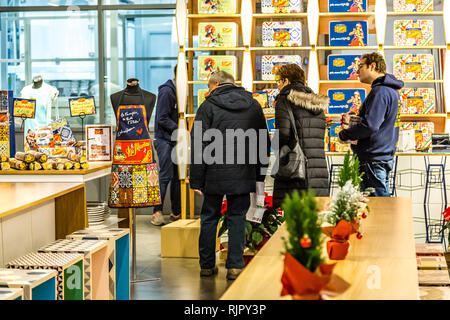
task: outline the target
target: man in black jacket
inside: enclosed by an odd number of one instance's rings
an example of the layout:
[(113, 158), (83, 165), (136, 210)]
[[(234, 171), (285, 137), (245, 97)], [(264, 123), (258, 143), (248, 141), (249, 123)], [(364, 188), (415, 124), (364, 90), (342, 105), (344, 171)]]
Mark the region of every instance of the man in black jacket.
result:
[[(163, 225), (164, 221), (162, 213), (164, 200), (169, 181), (171, 185), (170, 191), (172, 211), (170, 215), (170, 220), (176, 220), (180, 218), (181, 210), (181, 199), (180, 182), (178, 176), (178, 170), (177, 165), (172, 162), (171, 156), (173, 148), (175, 148), (176, 142), (171, 140), (172, 133), (178, 128), (178, 120), (179, 116), (177, 108), (177, 98), (175, 84), (174, 80), (170, 79), (158, 88), (158, 94), (155, 121), (155, 137), (154, 144), (158, 158), (159, 168), (159, 177), (161, 197), (161, 205), (155, 206), (153, 215), (151, 221), (153, 225)], [(174, 71), (176, 77), (176, 65)]]
[(361, 191), (371, 187), (375, 189), (373, 196), (380, 197), (389, 197), (389, 174), (393, 167), (395, 151), (399, 133), (398, 117), (399, 113), (399, 91), (405, 83), (386, 73), (386, 65), (383, 56), (375, 52), (362, 56), (358, 72), (360, 82), (371, 85), (371, 90), (360, 108), (358, 115), (361, 121), (347, 129), (340, 131), (339, 136), (340, 142), (352, 141), (352, 149), (360, 161), (360, 170), (363, 174), (361, 185)]
[(210, 276), (216, 273), (218, 269), (215, 265), (215, 246), (218, 221), (221, 215), (221, 205), (225, 194), (227, 199), (227, 208), (228, 230), (229, 239), (226, 266), (228, 270), (226, 279), (233, 280), (237, 277), (244, 266), (243, 254), (245, 242), (245, 228), (246, 214), (250, 205), (250, 193), (255, 191), (257, 182), (264, 181), (270, 153), (270, 140), (264, 115), (258, 102), (252, 98), (252, 94), (241, 87), (235, 86), (233, 77), (225, 72), (219, 71), (211, 76), (208, 85), (210, 93), (198, 109), (191, 134), (191, 148), (190, 187), (200, 194), (204, 194), (204, 200), (201, 213), (201, 228), (199, 242), (199, 250), (201, 271), (200, 276)]

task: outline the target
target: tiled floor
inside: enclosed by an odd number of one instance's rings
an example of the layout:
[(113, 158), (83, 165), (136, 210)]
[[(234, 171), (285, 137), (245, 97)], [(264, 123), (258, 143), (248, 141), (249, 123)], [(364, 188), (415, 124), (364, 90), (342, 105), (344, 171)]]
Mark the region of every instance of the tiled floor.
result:
[[(226, 275), (225, 262), (220, 260), (218, 256), (216, 261), (219, 268), (219, 273), (213, 277), (204, 278), (199, 276), (200, 269), (198, 259), (168, 258), (161, 258), (160, 251), (160, 233), (161, 227), (153, 226), (150, 222), (151, 215), (137, 215), (136, 222), (137, 220), (137, 253), (136, 257), (137, 261), (137, 270), (136, 275), (137, 281), (131, 287), (131, 299), (136, 300), (157, 300), (161, 299), (166, 300), (212, 300), (219, 299), (233, 281), (226, 280)], [(165, 220), (169, 222), (168, 216), (165, 216)], [(139, 282), (142, 280), (152, 280), (146, 281)]]

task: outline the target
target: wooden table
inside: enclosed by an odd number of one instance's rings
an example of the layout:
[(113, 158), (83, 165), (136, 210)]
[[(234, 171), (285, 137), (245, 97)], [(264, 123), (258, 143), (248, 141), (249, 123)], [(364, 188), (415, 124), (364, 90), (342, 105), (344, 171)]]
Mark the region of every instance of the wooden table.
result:
[(86, 192), (84, 183), (41, 183), (0, 183), (0, 266), (15, 258), (33, 251), (57, 239), (63, 239), (69, 234), (88, 226), (86, 207)]
[(81, 183), (109, 175), (111, 172), (111, 162), (94, 162), (89, 164), (89, 169), (55, 170), (39, 170), (35, 171), (31, 170), (19, 170), (13, 169), (0, 171), (0, 182), (76, 182)]
[[(418, 300), (418, 278), (412, 217), (412, 206), (410, 198), (370, 198), (369, 206), (371, 211), (367, 219), (363, 220), (362, 226), (364, 237), (358, 241), (355, 236), (351, 236), (351, 244), (348, 256), (345, 260), (336, 262), (335, 273), (351, 284), (350, 288), (343, 294), (336, 298), (342, 300), (371, 300), (387, 299)], [(280, 280), (283, 272), (283, 256), (279, 253), (284, 250), (283, 237), (287, 237), (286, 227), (284, 223), (228, 289), (220, 299), (225, 300), (235, 299), (244, 300), (264, 300), (285, 299), (290, 297), (280, 297), (282, 285)], [(322, 257), (327, 257), (325, 249)]]

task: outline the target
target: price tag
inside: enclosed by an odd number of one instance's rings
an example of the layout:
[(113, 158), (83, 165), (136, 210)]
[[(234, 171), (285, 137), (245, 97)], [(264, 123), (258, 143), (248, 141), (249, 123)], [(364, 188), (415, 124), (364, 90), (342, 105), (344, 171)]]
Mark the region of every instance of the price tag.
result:
[(69, 104), (70, 112), (72, 117), (78, 116), (89, 115), (95, 115), (96, 113), (95, 100), (93, 96), (92, 97), (88, 97), (72, 98), (69, 99)]
[(36, 103), (36, 99), (30, 99), (14, 98), (13, 101), (14, 101), (13, 108), (13, 116), (15, 117), (26, 118), (30, 118), (34, 119), (35, 117)]

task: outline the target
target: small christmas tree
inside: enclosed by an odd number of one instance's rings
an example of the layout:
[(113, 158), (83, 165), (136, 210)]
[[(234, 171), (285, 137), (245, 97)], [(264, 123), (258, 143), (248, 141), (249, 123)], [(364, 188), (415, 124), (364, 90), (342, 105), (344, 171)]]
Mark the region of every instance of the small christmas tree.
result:
[(287, 229), (289, 235), (288, 240), (284, 239), (286, 252), (290, 254), (300, 263), (306, 268), (312, 272), (324, 261), (321, 256), (322, 248), (322, 241), (321, 236), (322, 230), (318, 216), (317, 204), (313, 192), (308, 190), (302, 192), (301, 197), (296, 190), (291, 195), (287, 195), (282, 205), (284, 212)]
[(360, 208), (361, 210), (363, 205), (365, 209), (364, 200), (364, 195), (358, 191), (358, 187), (353, 185), (352, 180), (348, 180), (346, 184), (343, 187), (339, 187), (339, 189), (333, 200), (331, 207), (331, 211), (326, 216), (326, 221), (333, 225), (337, 225), (339, 221), (344, 220), (350, 222), (354, 221), (358, 215)]
[(362, 178), (363, 173), (360, 173), (359, 169), (360, 165), (358, 158), (354, 154), (351, 158), (349, 153), (351, 152), (347, 151), (346, 155), (345, 155), (342, 168), (339, 173), (338, 181), (337, 183), (339, 187), (343, 188), (347, 181), (351, 180), (353, 185), (359, 189)]

